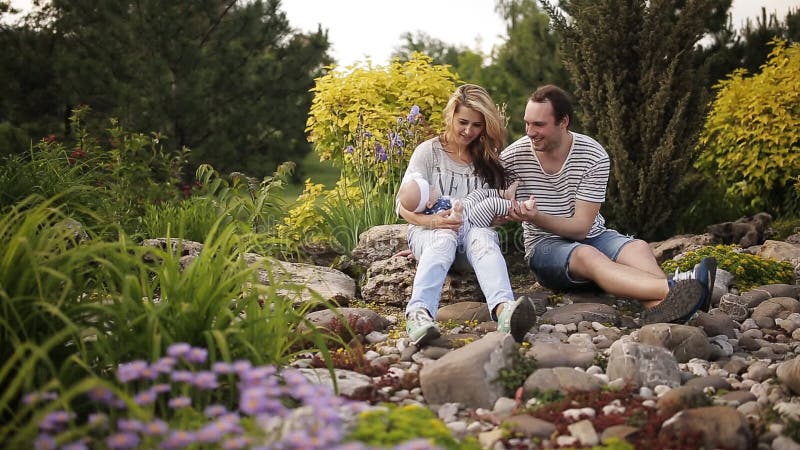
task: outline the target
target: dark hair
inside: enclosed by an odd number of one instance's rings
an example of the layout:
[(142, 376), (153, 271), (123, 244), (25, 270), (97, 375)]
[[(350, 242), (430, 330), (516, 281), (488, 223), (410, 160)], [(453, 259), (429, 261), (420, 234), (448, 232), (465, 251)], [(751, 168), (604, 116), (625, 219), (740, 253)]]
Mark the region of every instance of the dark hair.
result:
[(549, 102), (552, 106), (556, 124), (560, 123), (565, 117), (569, 117), (571, 122), (573, 111), (572, 101), (569, 94), (562, 89), (554, 85), (546, 85), (538, 88), (530, 97), (528, 101), (539, 103), (544, 103)]

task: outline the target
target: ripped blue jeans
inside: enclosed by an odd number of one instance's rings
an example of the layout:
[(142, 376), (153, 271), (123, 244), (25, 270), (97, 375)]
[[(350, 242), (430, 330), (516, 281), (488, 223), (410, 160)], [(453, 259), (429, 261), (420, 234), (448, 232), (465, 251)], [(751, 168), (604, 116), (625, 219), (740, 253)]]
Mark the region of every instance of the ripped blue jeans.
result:
[(463, 227), (458, 234), (452, 230), (438, 229), (429, 229), (417, 226), (410, 226), (408, 236), (409, 247), (418, 262), (410, 299), (405, 312), (421, 307), (426, 309), (434, 319), (437, 314), (442, 289), (447, 273), (457, 256), (461, 258), (465, 257), (475, 273), (491, 314), (497, 305), (509, 301), (513, 301), (513, 294), (506, 264), (500, 249), (497, 233), (491, 228), (473, 227)]

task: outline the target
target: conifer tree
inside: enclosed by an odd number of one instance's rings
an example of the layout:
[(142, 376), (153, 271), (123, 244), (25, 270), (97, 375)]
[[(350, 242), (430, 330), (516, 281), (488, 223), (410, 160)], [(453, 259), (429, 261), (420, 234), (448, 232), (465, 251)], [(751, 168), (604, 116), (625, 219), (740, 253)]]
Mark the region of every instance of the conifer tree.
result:
[(692, 187), (685, 181), (696, 155), (695, 144), (703, 124), (709, 96), (704, 70), (695, 68), (697, 44), (705, 34), (724, 24), (731, 0), (565, 0), (558, 7), (545, 1), (543, 5), (564, 40), (563, 58), (574, 84), (574, 94), (582, 112), (581, 123), (585, 132), (599, 141), (609, 153), (612, 167), (603, 214), (615, 228), (648, 239), (662, 238), (675, 231), (676, 219), (688, 203)]

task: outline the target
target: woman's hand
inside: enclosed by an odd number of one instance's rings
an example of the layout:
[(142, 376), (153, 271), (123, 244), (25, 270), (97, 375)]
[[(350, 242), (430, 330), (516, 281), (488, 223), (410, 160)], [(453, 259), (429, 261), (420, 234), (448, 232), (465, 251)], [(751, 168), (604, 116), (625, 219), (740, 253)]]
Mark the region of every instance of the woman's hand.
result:
[(433, 229), (450, 229), (456, 231), (460, 228), (463, 223), (463, 218), (455, 218), (450, 214), (452, 210), (450, 209), (445, 211), (441, 211), (428, 216), (430, 219), (429, 223), (426, 227)]

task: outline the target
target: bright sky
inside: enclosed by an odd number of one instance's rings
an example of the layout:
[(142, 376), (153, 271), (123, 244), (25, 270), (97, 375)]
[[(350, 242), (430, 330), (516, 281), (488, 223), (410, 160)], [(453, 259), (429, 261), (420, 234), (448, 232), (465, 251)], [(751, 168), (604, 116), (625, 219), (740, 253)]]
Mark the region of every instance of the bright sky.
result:
[[(494, 10), (495, 0), (407, 0), (390, 2), (379, 0), (282, 0), (282, 6), (292, 26), (303, 31), (315, 31), (319, 23), (328, 30), (332, 56), (343, 67), (370, 56), (373, 63), (383, 65), (388, 64), (391, 53), (402, 44), (401, 35), (408, 32), (422, 31), (449, 44), (462, 45), (472, 49), (480, 48), (485, 54), (489, 54), (493, 46), (504, 40), (505, 24)], [(738, 29), (747, 17), (759, 17), (762, 6), (766, 7), (768, 14), (776, 10), (779, 18), (783, 18), (789, 8), (800, 8), (800, 0), (734, 0), (732, 4), (733, 24)]]
[[(315, 31), (320, 23), (327, 30), (333, 57), (340, 66), (346, 66), (370, 57), (374, 64), (383, 65), (388, 64), (391, 53), (402, 44), (401, 35), (405, 33), (421, 31), (448, 44), (463, 46), (489, 54), (493, 46), (503, 41), (505, 34), (505, 24), (494, 10), (495, 0), (408, 0), (396, 1), (374, 0), (282, 0), (282, 8), (294, 28), (305, 31)], [(761, 6), (766, 7), (767, 13), (776, 12), (782, 19), (788, 10), (800, 7), (800, 0), (733, 0), (732, 10), (734, 27), (740, 28), (746, 18), (760, 17)], [(12, 5), (23, 10), (31, 9), (32, 0), (11, 0)]]

